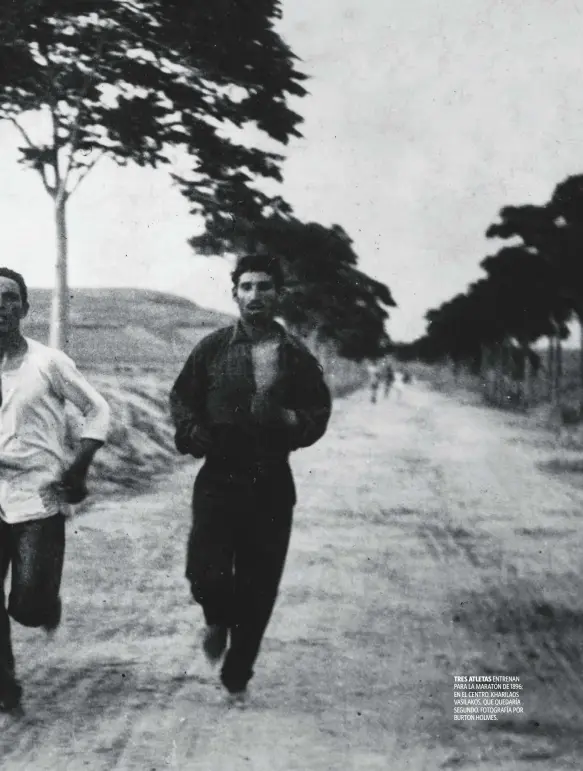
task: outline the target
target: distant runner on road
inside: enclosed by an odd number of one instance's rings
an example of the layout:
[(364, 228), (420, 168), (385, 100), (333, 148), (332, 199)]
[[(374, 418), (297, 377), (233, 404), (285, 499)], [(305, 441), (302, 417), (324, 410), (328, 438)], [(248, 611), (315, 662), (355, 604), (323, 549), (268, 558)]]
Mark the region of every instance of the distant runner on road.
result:
[(387, 397), (389, 396), (395, 379), (395, 373), (392, 365), (390, 361), (386, 361), (383, 367), (384, 396)]
[[(22, 335), (20, 326), (29, 309), (26, 283), (21, 275), (7, 268), (0, 268), (0, 580), (0, 709), (11, 711), (20, 709), (22, 689), (16, 677), (9, 617), (27, 627), (43, 627), (49, 634), (57, 628), (61, 615), (60, 587), (65, 547), (65, 517), (69, 504), (80, 503), (86, 497), (86, 476), (95, 454), (105, 441), (109, 423), (109, 406), (79, 372), (71, 359), (60, 351), (51, 349)], [(67, 462), (65, 405), (68, 401), (76, 406), (85, 416), (84, 432), (77, 452), (72, 462)], [(11, 589), (7, 609), (3, 587), (11, 566)]]
[(376, 403), (378, 390), (381, 382), (382, 374), (382, 365), (375, 361), (370, 361), (367, 367), (369, 380), (370, 398), (372, 404)]
[(178, 451), (205, 460), (194, 483), (193, 522), (188, 547), (186, 573), (194, 600), (202, 606), (206, 625), (202, 648), (210, 662), (219, 662), (225, 653), (220, 681), (236, 701), (243, 699), (275, 602), (289, 543), (296, 492), (288, 460), (291, 451), (314, 444), (325, 434), (331, 410), (331, 398), (319, 363), (303, 344), (274, 321), (283, 281), (281, 265), (269, 256), (249, 255), (240, 259), (232, 275), (233, 295), (242, 316), (237, 324), (212, 332), (195, 347), (175, 383), (170, 398)]
[(413, 380), (410, 373), (406, 368), (401, 370), (397, 370), (395, 373), (392, 389), (398, 401), (401, 401), (407, 386), (411, 384)]

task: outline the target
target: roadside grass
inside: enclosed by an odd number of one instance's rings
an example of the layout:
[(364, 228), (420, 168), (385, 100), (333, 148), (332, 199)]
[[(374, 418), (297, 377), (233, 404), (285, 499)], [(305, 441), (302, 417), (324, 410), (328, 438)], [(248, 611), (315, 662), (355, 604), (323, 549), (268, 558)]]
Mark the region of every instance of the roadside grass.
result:
[(551, 404), (546, 373), (543, 366), (539, 375), (532, 379), (532, 404), (526, 411), (510, 399), (506, 405), (496, 405), (487, 399), (487, 385), (481, 377), (473, 374), (463, 367), (456, 375), (451, 368), (443, 364), (429, 365), (415, 363), (408, 366), (417, 378), (436, 391), (451, 396), (466, 404), (482, 404), (497, 412), (501, 411), (513, 416), (523, 428), (544, 431), (554, 438), (556, 446), (576, 450), (583, 450), (583, 420), (579, 419), (574, 420), (571, 425), (564, 426), (561, 414), (564, 407), (579, 410), (579, 352), (574, 350), (565, 350), (563, 356), (563, 374), (559, 398), (556, 404)]

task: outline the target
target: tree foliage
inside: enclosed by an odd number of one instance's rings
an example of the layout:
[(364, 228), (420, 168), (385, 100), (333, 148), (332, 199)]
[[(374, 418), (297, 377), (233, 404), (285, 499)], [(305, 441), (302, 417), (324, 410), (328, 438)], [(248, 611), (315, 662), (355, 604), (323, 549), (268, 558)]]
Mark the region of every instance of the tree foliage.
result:
[(218, 169), (233, 174), (247, 166), (252, 175), (279, 177), (278, 156), (258, 152), (223, 136), (226, 125), (241, 129), (251, 124), (281, 143), (296, 135), (301, 118), (286, 106), (287, 95), (304, 95), (303, 76), (294, 69), (294, 56), (276, 33), (273, 25), (279, 14), (279, 2), (238, 2), (227, 0), (211, 4), (201, 2), (111, 0), (106, 4), (92, 0), (49, 0), (23, 5), (17, 19), (16, 35), (3, 34), (0, 50), (0, 116), (13, 121), (28, 111), (45, 111), (54, 130), (46, 144), (26, 149), (25, 161), (36, 167), (53, 166), (55, 153), (65, 156), (63, 170), (85, 169), (97, 153), (105, 153), (121, 164), (129, 161), (152, 166), (168, 162), (168, 147), (181, 145), (190, 153), (201, 183)]
[[(577, 219), (576, 213), (565, 206), (564, 201), (569, 200), (571, 207), (581, 188), (568, 179), (567, 192), (561, 184), (547, 205), (508, 206), (501, 209), (499, 219), (486, 230), (487, 237), (512, 242), (481, 261), (485, 276), (470, 286), (466, 292), (427, 313), (427, 334), (417, 342), (417, 348), (426, 357), (434, 359), (449, 356), (455, 360), (476, 359), (485, 346), (500, 345), (513, 340), (526, 347), (544, 336), (557, 336), (563, 338), (568, 335), (567, 323), (577, 304), (577, 297), (583, 298), (583, 282), (578, 282), (576, 251), (574, 247), (576, 226), (569, 232), (567, 216)], [(583, 205), (578, 212), (583, 215)]]
[[(290, 286), (282, 311), (289, 323), (304, 331), (316, 328), (321, 337), (335, 340), (342, 354), (357, 359), (376, 356), (389, 344), (384, 326), (388, 307), (395, 305), (389, 289), (359, 271), (351, 240), (341, 228), (299, 222), (283, 200), (266, 194), (262, 180), (282, 182), (281, 155), (249, 141), (250, 132), (282, 144), (299, 134), (300, 117), (288, 107), (288, 97), (305, 95), (304, 77), (296, 68), (295, 56), (277, 34), (275, 25), (281, 14), (281, 3), (272, 0), (121, 0), (25, 0), (0, 16), (0, 118), (12, 122), (22, 135), (21, 162), (38, 172), (55, 205), (58, 251), (54, 327), (62, 332), (55, 344), (65, 345), (67, 247), (66, 206), (69, 197), (104, 155), (122, 166), (129, 162), (152, 167), (171, 165), (179, 147), (190, 161), (188, 171), (169, 170), (195, 213), (203, 216), (204, 232), (191, 242), (201, 252), (219, 254), (261, 244), (284, 258)], [(40, 137), (29, 129), (28, 114), (43, 115), (47, 131)]]
[[(255, 183), (262, 178), (281, 180), (280, 155), (250, 146), (241, 133), (250, 128), (282, 144), (298, 133), (301, 118), (286, 105), (289, 95), (304, 96), (303, 75), (295, 69), (295, 57), (274, 29), (282, 10), (276, 0), (220, 0), (210, 3), (199, 0), (51, 0), (25, 0), (0, 13), (0, 118), (12, 122), (22, 137), (21, 162), (37, 171), (55, 202), (60, 264), (60, 302), (65, 302), (63, 291), (66, 280), (66, 201), (103, 155), (122, 165), (130, 162), (153, 167), (172, 162), (172, 148), (180, 147), (190, 160), (191, 169), (180, 181), (191, 202), (193, 211), (214, 221), (231, 219), (237, 207), (253, 207), (256, 196)], [(27, 113), (45, 118), (46, 132), (39, 137), (28, 127)]]
[(286, 289), (281, 310), (285, 321), (304, 335), (314, 330), (320, 338), (336, 342), (340, 355), (352, 359), (377, 358), (386, 350), (389, 340), (385, 328), (389, 308), (396, 305), (388, 286), (371, 278), (357, 268), (358, 258), (351, 239), (339, 224), (329, 227), (313, 222), (304, 223), (293, 216), (282, 200), (271, 203), (269, 216), (258, 215), (255, 219), (242, 218), (217, 231), (209, 229), (205, 235), (191, 240), (193, 247), (213, 253), (230, 250), (240, 254), (246, 251), (261, 251), (278, 256), (281, 260), (286, 274)]

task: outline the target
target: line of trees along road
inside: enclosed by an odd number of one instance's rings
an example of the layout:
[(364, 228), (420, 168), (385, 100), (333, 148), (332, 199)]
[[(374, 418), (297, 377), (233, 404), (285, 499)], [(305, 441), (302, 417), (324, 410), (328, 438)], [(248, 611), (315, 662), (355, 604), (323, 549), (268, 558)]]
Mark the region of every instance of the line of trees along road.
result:
[[(464, 364), (483, 375), (488, 396), (497, 402), (515, 398), (525, 406), (531, 403), (533, 375), (542, 363), (532, 344), (548, 337), (548, 357), (544, 365), (548, 375), (548, 396), (555, 403), (560, 398), (562, 367), (562, 343), (569, 335), (568, 323), (576, 319), (583, 333), (583, 175), (573, 175), (557, 185), (549, 201), (543, 205), (508, 206), (501, 209), (498, 220), (487, 228), (486, 236), (504, 242), (496, 253), (485, 258), (480, 265), (486, 275), (470, 285), (467, 290), (426, 314), (427, 327), (425, 335), (404, 348), (403, 355), (430, 361), (449, 359), (456, 370)], [(583, 345), (580, 356), (578, 391), (579, 404), (583, 406)]]
[[(276, 31), (282, 4), (274, 0), (163, 0), (23, 0), (0, 8), (0, 119), (11, 123), (21, 138), (20, 161), (35, 172), (53, 202), (56, 240), (56, 266), (50, 344), (66, 350), (69, 314), (67, 229), (68, 201), (104, 156), (122, 167), (129, 163), (153, 167), (168, 167), (178, 187), (190, 202), (192, 214), (204, 218), (206, 244), (221, 242), (218, 253), (237, 252), (237, 222), (260, 223), (278, 212), (283, 229), (303, 228), (281, 199), (272, 199), (261, 190), (263, 181), (282, 182), (282, 154), (250, 146), (241, 133), (248, 127), (277, 146), (299, 136), (302, 118), (289, 107), (289, 98), (306, 96), (305, 77), (296, 67), (296, 57)], [(320, 294), (336, 283), (346, 284), (352, 309), (351, 322), (359, 331), (351, 347), (343, 333), (337, 342), (354, 356), (366, 355), (387, 342), (377, 320), (393, 302), (388, 289), (357, 273), (354, 265), (330, 261), (326, 286), (320, 285)], [(331, 321), (331, 308), (320, 308), (317, 324), (323, 336), (338, 337)], [(191, 172), (179, 175), (171, 163), (178, 149), (191, 160)]]
[(357, 268), (358, 258), (349, 236), (339, 224), (326, 227), (318, 223), (301, 221), (280, 201), (267, 215), (261, 214), (254, 220), (243, 215), (228, 223), (226, 232), (222, 222), (210, 222), (204, 236), (191, 238), (191, 245), (198, 251), (221, 254), (233, 249), (238, 252), (253, 251), (265, 251), (281, 256), (286, 276), (286, 288), (281, 307), (281, 314), (289, 326), (302, 336), (314, 337), (314, 342), (333, 342), (338, 356), (356, 361), (379, 358), (390, 348), (390, 341), (386, 328), (388, 309), (397, 306), (388, 286), (371, 278)]

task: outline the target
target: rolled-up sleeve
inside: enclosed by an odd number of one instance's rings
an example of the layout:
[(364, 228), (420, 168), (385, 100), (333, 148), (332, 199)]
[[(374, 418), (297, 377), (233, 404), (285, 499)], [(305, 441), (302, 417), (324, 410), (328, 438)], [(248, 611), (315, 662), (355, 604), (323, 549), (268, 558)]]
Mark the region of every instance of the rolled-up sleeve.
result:
[(80, 411), (84, 418), (81, 438), (92, 439), (103, 442), (107, 441), (111, 417), (109, 405), (103, 397), (87, 380), (79, 371), (74, 363), (67, 355), (60, 352), (55, 352), (51, 369), (52, 382), (56, 392), (65, 400), (71, 403)]

